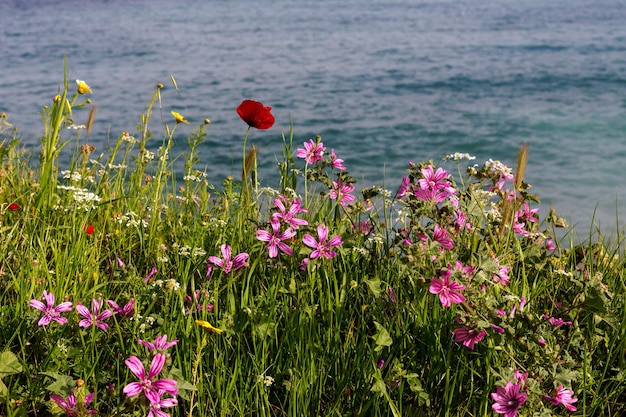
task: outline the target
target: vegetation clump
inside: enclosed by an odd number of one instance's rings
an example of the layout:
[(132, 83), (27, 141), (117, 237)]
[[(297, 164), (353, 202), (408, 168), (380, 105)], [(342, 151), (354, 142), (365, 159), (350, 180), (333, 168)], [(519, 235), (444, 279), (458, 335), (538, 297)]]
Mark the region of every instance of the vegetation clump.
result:
[[(317, 136), (294, 146), (294, 130), (282, 134), (283, 152), (278, 157), (278, 182), (272, 187), (259, 187), (255, 147), (246, 145), (256, 135), (271, 135), (276, 122), (269, 106), (247, 99), (236, 109), (245, 124), (241, 178), (226, 177), (221, 184), (210, 184), (198, 156), (210, 128), (208, 118), (192, 130), (193, 121), (172, 109), (158, 139), (149, 128), (155, 105), (164, 108), (159, 84), (135, 132), (121, 132), (112, 146), (100, 151), (87, 142), (94, 118), (87, 95), (96, 93), (82, 80), (74, 87), (65, 79), (58, 93), (42, 111), (43, 131), (37, 164), (20, 145), (19, 135), (3, 113), (0, 123), (0, 416), (243, 416), (294, 416), (579, 415), (623, 415), (626, 411), (626, 322), (624, 264), (620, 239), (575, 245), (570, 235), (556, 239), (555, 227), (567, 227), (553, 211), (543, 220), (538, 217), (539, 201), (523, 180), (527, 149), (523, 146), (515, 170), (495, 160), (469, 166), (471, 155), (455, 153), (437, 162), (409, 163), (401, 183), (390, 191), (378, 186), (358, 190), (343, 160)], [(175, 141), (187, 137), (188, 150), (180, 156), (172, 155)]]

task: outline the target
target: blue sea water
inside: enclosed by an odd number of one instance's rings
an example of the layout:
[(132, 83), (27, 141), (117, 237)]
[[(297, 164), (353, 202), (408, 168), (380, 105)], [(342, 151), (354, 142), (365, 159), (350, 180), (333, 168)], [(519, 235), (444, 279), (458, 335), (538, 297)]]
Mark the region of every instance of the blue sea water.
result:
[[(63, 79), (63, 58), (66, 54), (69, 79), (83, 79), (93, 88), (92, 101), (97, 106), (96, 121), (88, 141), (101, 150), (121, 132), (134, 130), (156, 84), (162, 83), (163, 120), (171, 123), (170, 110), (181, 112), (192, 124), (177, 129), (178, 151), (186, 149), (185, 134), (206, 118), (211, 118), (208, 141), (201, 149), (201, 165), (214, 183), (239, 171), (242, 140), (246, 127), (234, 111), (242, 99), (251, 98), (271, 106), (277, 122), (271, 130), (251, 132), (250, 140), (258, 147), (261, 178), (275, 174), (275, 155), (280, 153), (281, 135), (293, 122), (296, 145), (320, 134), (327, 148), (333, 148), (362, 186), (385, 183), (386, 187), (395, 191), (409, 161), (436, 160), (452, 152), (469, 152), (481, 163), (493, 157), (513, 166), (521, 143), (528, 143), (530, 151), (526, 179), (542, 200), (543, 214), (551, 204), (583, 232), (590, 229), (592, 214), (602, 229), (614, 226), (617, 213), (626, 214), (624, 171), (626, 163), (626, 2), (619, 0), (420, 0), (217, 0), (213, 1), (117, 0), (8, 0), (0, 3), (0, 107), (21, 130), (24, 143), (36, 149), (42, 128), (38, 112), (54, 97)], [(155, 133), (162, 131), (163, 123), (157, 110), (152, 126)], [(86, 120), (87, 111), (76, 112), (77, 123)], [(170, 75), (175, 78), (179, 91), (172, 86)]]

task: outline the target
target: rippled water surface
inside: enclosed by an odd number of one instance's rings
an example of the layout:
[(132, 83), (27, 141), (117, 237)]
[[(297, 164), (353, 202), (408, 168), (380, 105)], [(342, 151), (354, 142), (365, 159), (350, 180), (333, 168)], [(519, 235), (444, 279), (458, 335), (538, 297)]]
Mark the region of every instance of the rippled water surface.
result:
[[(242, 138), (246, 127), (234, 112), (241, 99), (251, 98), (272, 106), (277, 122), (270, 131), (252, 131), (250, 138), (260, 149), (261, 177), (272, 178), (276, 153), (280, 153), (281, 135), (293, 122), (296, 144), (320, 134), (326, 146), (334, 149), (364, 186), (385, 182), (388, 188), (396, 189), (408, 161), (435, 160), (451, 152), (470, 152), (480, 163), (492, 157), (514, 166), (518, 148), (524, 141), (531, 146), (527, 178), (546, 206), (550, 203), (573, 222), (588, 229), (592, 212), (603, 226), (613, 226), (617, 205), (624, 218), (626, 211), (623, 180), (626, 157), (626, 3), (616, 0), (391, 1), (361, 0), (280, 1), (261, 0), (235, 1), (94, 0), (26, 1), (0, 2), (0, 107), (21, 130), (25, 143), (35, 147), (42, 129), (38, 112), (56, 93), (63, 78), (63, 57), (66, 53), (69, 79), (85, 79), (93, 89), (92, 100), (97, 106), (96, 122), (89, 141), (101, 149), (122, 131), (134, 129), (156, 83), (166, 84), (162, 94), (164, 120), (171, 123), (170, 110), (179, 110), (192, 123), (177, 130), (180, 153), (186, 148), (185, 133), (210, 117), (209, 139), (201, 151), (201, 164), (215, 183), (239, 170)], [(155, 134), (163, 129), (158, 110), (152, 120)], [(173, 88), (169, 75), (174, 75), (180, 93)], [(85, 110), (75, 116), (78, 122), (87, 115)]]

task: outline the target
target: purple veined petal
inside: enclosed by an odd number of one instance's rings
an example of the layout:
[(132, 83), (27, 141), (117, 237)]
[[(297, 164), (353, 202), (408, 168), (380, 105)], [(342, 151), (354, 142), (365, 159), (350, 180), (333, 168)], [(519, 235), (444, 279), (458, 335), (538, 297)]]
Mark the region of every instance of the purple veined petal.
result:
[(99, 311), (101, 307), (102, 301), (101, 299), (92, 299), (92, 310), (94, 313), (95, 314)]
[(440, 279), (436, 278), (431, 279), (431, 284), (429, 288), (429, 292), (432, 294), (436, 294), (440, 292), (441, 291), (443, 287), (443, 283)]
[(317, 249), (312, 252), (311, 253), (309, 256), (310, 259), (314, 259), (320, 256), (321, 255), (321, 251)]
[(91, 404), (95, 395), (95, 393), (90, 393), (86, 395), (84, 399), (84, 404), (87, 405)]
[(269, 242), (271, 240), (272, 236), (273, 235), (264, 230), (259, 229), (259, 230), (256, 231), (257, 235), (257, 240), (265, 242)]
[(280, 250), (286, 254), (290, 256), (292, 256), (293, 252), (291, 248), (286, 244), (282, 242), (278, 242), (277, 245)]
[(309, 234), (305, 234), (303, 237), (302, 242), (307, 246), (312, 248), (316, 248), (318, 247), (318, 243), (317, 240), (310, 235)]
[(96, 318), (96, 320), (105, 320), (109, 318), (113, 315), (113, 312), (111, 310), (107, 309), (100, 313)]
[(224, 267), (224, 261), (218, 257), (214, 256), (209, 256), (208, 259), (211, 263), (220, 267)]
[(244, 252), (239, 254), (234, 257), (233, 262), (233, 267), (234, 269), (238, 269), (242, 267), (247, 266), (246, 262), (249, 257), (249, 254)]
[(341, 236), (337, 235), (337, 236), (332, 237), (328, 243), (329, 246), (333, 247), (342, 245)]
[(223, 244), (221, 246), (221, 252), (223, 256), (225, 262), (227, 262), (231, 259), (232, 251), (231, 253), (231, 248), (229, 245)]
[(137, 343), (138, 343), (146, 347), (150, 351), (152, 351), (156, 349), (155, 345), (153, 343), (149, 342), (139, 339), (137, 339)]
[(81, 327), (86, 328), (90, 326), (91, 326), (92, 322), (91, 319), (84, 319), (80, 321), (79, 320), (78, 326)]
[(42, 302), (38, 300), (34, 299), (33, 299), (29, 301), (29, 306), (46, 313), (47, 309), (46, 305)]
[(268, 246), (269, 256), (271, 258), (276, 258), (278, 255), (278, 249), (276, 244), (272, 244)]
[(76, 311), (82, 316), (91, 320), (91, 313), (86, 307), (79, 303), (76, 306)]
[(48, 305), (48, 307), (52, 307), (54, 305), (55, 297), (53, 293), (46, 293), (48, 292), (44, 290), (43, 292), (44, 298), (46, 301)]
[(169, 379), (160, 379), (152, 382), (152, 386), (156, 389), (162, 390), (168, 393), (173, 396), (177, 395), (178, 391), (177, 385), (177, 381)]
[(125, 360), (125, 363), (134, 375), (138, 378), (142, 380), (145, 379), (145, 371), (143, 363), (135, 356), (132, 356)]
[(161, 371), (164, 365), (165, 361), (165, 356), (162, 354), (156, 354), (153, 358), (149, 371), (147, 378), (151, 379), (158, 375)]
[(66, 410), (69, 408), (64, 398), (56, 394), (51, 394), (50, 396), (50, 400), (54, 401), (57, 405), (65, 410)]
[(280, 239), (290, 239), (294, 237), (297, 233), (297, 232), (289, 227), (280, 235)]
[(123, 392), (128, 396), (133, 396), (139, 394), (143, 391), (143, 385), (140, 383), (136, 382), (132, 382), (128, 384), (123, 388)]
[(52, 318), (52, 320), (56, 321), (59, 325), (63, 325), (67, 323), (68, 319), (64, 317), (59, 316), (57, 317)]
[(38, 326), (41, 327), (49, 325), (51, 323), (52, 319), (48, 314), (43, 315), (38, 322)]
[(101, 329), (106, 331), (108, 328), (109, 327), (108, 324), (100, 322), (95, 322), (95, 325)]
[(322, 242), (326, 240), (328, 236), (328, 233), (329, 229), (322, 223), (317, 226), (318, 237), (320, 242)]
[(439, 293), (439, 297), (441, 304), (445, 307), (450, 307), (450, 299), (444, 292), (440, 292), (442, 293)]
[(458, 304), (459, 304), (465, 301), (465, 297), (461, 294), (454, 292), (450, 292), (448, 295), (449, 300), (453, 303)]

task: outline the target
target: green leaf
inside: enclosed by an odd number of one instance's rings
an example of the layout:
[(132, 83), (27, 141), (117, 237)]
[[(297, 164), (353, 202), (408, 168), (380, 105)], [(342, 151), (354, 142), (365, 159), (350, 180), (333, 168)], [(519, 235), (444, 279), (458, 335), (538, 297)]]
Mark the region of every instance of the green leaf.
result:
[(72, 377), (52, 372), (42, 372), (42, 374), (54, 379), (54, 382), (50, 384), (46, 387), (49, 391), (60, 395), (65, 396), (69, 395), (76, 384)]
[(185, 400), (189, 400), (188, 391), (197, 391), (197, 388), (193, 384), (186, 380), (184, 378), (180, 369), (172, 367), (169, 372), (167, 378), (172, 379), (177, 381), (177, 387), (179, 391), (178, 395)]
[(386, 394), (387, 392), (387, 387), (380, 374), (380, 372), (378, 372), (373, 375), (374, 377), (374, 383), (372, 386), (371, 391), (377, 393)]
[(23, 369), (18, 359), (11, 351), (5, 351), (0, 354), (0, 379), (6, 376), (21, 373)]
[(381, 287), (381, 280), (377, 278), (375, 279), (369, 280), (365, 280), (365, 282), (368, 286), (369, 289), (376, 298), (380, 296), (382, 292)]
[(379, 351), (388, 346), (392, 345), (393, 341), (388, 331), (378, 322), (373, 322), (376, 327), (376, 332), (373, 337), (374, 340), (377, 346), (374, 350)]

